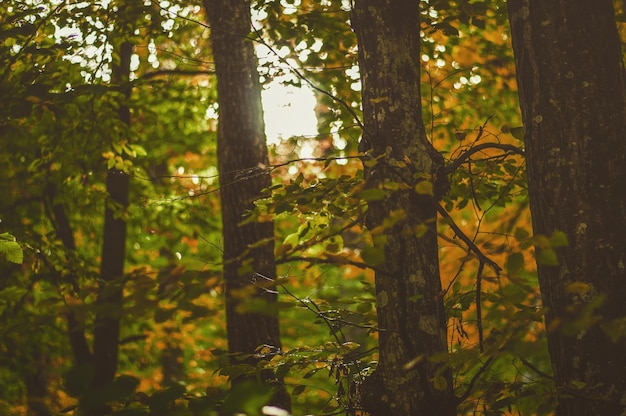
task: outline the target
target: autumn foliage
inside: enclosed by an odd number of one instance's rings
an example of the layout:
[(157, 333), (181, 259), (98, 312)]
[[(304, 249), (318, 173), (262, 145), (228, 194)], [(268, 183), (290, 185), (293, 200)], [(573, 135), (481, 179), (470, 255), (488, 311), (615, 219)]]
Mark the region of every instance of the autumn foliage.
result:
[[(440, 290), (431, 296), (444, 312), (445, 343), (437, 354), (416, 354), (401, 364), (406, 371), (423, 366), (436, 369), (424, 382), (434, 394), (446, 394), (457, 414), (554, 415), (563, 389), (555, 383), (548, 347), (537, 267), (556, 267), (572, 237), (559, 228), (533, 234), (525, 163), (526, 149), (506, 3), (499, 0), (419, 1), (419, 54), (411, 71), (421, 95), (422, 138), (439, 165), (436, 172), (412, 172), (414, 159), (397, 157), (397, 149), (362, 145), (369, 120), (364, 108), (388, 105), (386, 96), (364, 93), (351, 2), (330, 0), (249, 1), (253, 25), (244, 36), (255, 44), (261, 86), (295, 85), (315, 95), (317, 128), (292, 137), (268, 138), (267, 162), (221, 174), (218, 168), (218, 82), (205, 4), (199, 1), (106, 1), (78, 2), (5, 0), (0, 3), (0, 358), (0, 414), (69, 415), (365, 414), (362, 389), (382, 361), (379, 342), (389, 328), (380, 328), (376, 310), (386, 301), (376, 287), (383, 265), (408, 263), (404, 256), (386, 257), (391, 232), (409, 222), (412, 235), (395, 235), (396, 241), (432, 237), (439, 259)], [(257, 198), (246, 205), (232, 234), (257, 224), (275, 234), (252, 242), (230, 262), (224, 242), (222, 192), (227, 186), (232, 199), (261, 174), (267, 180)], [(229, 351), (226, 314), (279, 317), (281, 347), (264, 343), (248, 354)], [(592, 307), (573, 311), (571, 331), (597, 330), (614, 342), (623, 342), (624, 317), (606, 322)], [(384, 210), (395, 197), (409, 194), (429, 205), (436, 217), (423, 218), (403, 204)], [(268, 380), (283, 380), (293, 406), (290, 413), (269, 405), (276, 390)], [(252, 277), (233, 294), (237, 302), (225, 304), (224, 271)], [(275, 276), (260, 272), (254, 255), (274, 245)], [(110, 244), (123, 246), (122, 273), (106, 274)], [(104, 340), (118, 356), (103, 355), (115, 363), (103, 370), (93, 356)], [(106, 219), (125, 226), (119, 241), (105, 239)], [(393, 159), (395, 174), (371, 181), (373, 171)], [(580, 281), (568, 289), (582, 298), (594, 289)], [(588, 391), (573, 380), (564, 393), (574, 395)], [(428, 304), (417, 289), (408, 302)], [(120, 179), (127, 201), (110, 184)], [(623, 44), (625, 28), (618, 22)]]

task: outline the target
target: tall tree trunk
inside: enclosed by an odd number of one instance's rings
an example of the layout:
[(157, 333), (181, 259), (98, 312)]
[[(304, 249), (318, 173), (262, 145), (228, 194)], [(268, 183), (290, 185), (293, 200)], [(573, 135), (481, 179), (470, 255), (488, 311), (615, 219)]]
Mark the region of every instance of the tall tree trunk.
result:
[[(432, 361), (434, 355), (440, 359), (447, 354), (447, 321), (443, 305), (438, 262), (438, 249), (436, 231), (436, 211), (432, 195), (418, 193), (413, 189), (419, 180), (431, 181), (438, 189), (437, 172), (443, 165), (443, 159), (427, 139), (423, 123), (420, 90), (420, 25), (419, 2), (412, 0), (358, 0), (353, 11), (352, 23), (358, 39), (364, 123), (365, 129), (360, 148), (379, 161), (373, 165), (366, 163), (366, 179), (371, 187), (382, 189), (385, 182), (405, 183), (408, 189), (391, 193), (383, 201), (370, 201), (367, 216), (367, 225), (374, 235), (375, 247), (384, 252), (384, 261), (377, 266), (375, 277), (379, 334), (379, 364), (373, 375), (367, 379), (362, 387), (362, 399), (365, 409), (374, 416), (407, 415), (455, 415), (456, 401), (453, 396), (451, 372), (446, 366)], [(398, 222), (387, 228), (390, 217)], [(428, 228), (424, 234), (421, 230), (425, 224)]]
[(558, 266), (538, 262), (538, 273), (546, 317), (549, 347), (555, 379), (559, 394), (558, 415), (618, 415), (626, 411), (626, 338), (624, 334), (626, 287), (626, 191), (626, 120), (624, 71), (612, 0), (509, 0), (509, 13), (525, 133), (526, 157), (534, 234), (550, 236), (557, 230), (566, 233), (569, 245), (557, 250)]
[[(111, 201), (120, 208), (106, 206), (100, 274), (101, 286), (96, 303), (97, 311), (94, 326), (94, 337), (93, 356), (95, 368), (95, 387), (102, 387), (114, 381), (118, 363), (118, 351), (123, 289), (123, 279), (126, 249), (126, 224), (124, 219), (119, 216), (119, 209), (125, 209), (129, 202), (129, 176), (122, 172), (112, 168), (107, 174), (106, 183), (106, 189)], [(118, 85), (122, 85), (129, 80), (132, 47), (130, 43), (125, 42), (120, 45), (119, 58), (119, 63), (113, 65), (113, 82)], [(119, 116), (121, 121), (129, 126), (131, 122), (130, 111), (126, 103), (121, 103), (119, 110)], [(130, 96), (130, 89), (125, 93)]]
[[(254, 354), (258, 347), (267, 344), (277, 351), (281, 349), (278, 315), (271, 307), (267, 312), (244, 311), (247, 299), (254, 298), (271, 304), (276, 302), (277, 296), (273, 287), (263, 288), (275, 275), (273, 222), (241, 224), (247, 211), (253, 208), (253, 202), (261, 196), (261, 190), (271, 185), (271, 179), (264, 167), (268, 164), (257, 62), (252, 41), (248, 38), (251, 28), (249, 3), (243, 0), (205, 0), (204, 4), (211, 27), (211, 35), (219, 101), (218, 150), (218, 164), (220, 175), (224, 254), (224, 270), (228, 343), (231, 354)], [(273, 403), (284, 408), (290, 408), (290, 400), (280, 379), (276, 381), (271, 371), (262, 373), (263, 382), (276, 383), (277, 391)], [(255, 359), (251, 357), (246, 362), (255, 365)], [(236, 383), (246, 378), (241, 377), (231, 381)], [(243, 363), (233, 357), (233, 364)]]

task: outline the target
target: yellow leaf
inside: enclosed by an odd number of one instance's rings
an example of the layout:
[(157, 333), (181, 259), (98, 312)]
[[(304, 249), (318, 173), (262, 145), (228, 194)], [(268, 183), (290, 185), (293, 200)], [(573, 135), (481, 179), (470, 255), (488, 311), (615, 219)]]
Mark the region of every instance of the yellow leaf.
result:
[(371, 168), (377, 165), (378, 164), (378, 160), (376, 159), (369, 159), (364, 162), (364, 165), (369, 168)]
[(566, 292), (570, 293), (571, 294), (576, 294), (583, 295), (588, 293), (594, 289), (594, 285), (584, 282), (580, 281), (576, 281), (571, 283), (566, 286)]

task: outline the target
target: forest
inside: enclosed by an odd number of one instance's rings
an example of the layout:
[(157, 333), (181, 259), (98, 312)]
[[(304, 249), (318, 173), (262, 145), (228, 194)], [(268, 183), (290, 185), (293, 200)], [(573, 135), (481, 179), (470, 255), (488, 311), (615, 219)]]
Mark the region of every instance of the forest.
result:
[[(507, 415), (608, 416), (626, 415), (626, 84), (626, 2), (614, 0), (2, 0), (0, 10), (0, 416), (130, 416), (305, 415), (400, 416)], [(275, 138), (266, 134), (263, 92), (280, 84), (315, 95), (315, 127)]]

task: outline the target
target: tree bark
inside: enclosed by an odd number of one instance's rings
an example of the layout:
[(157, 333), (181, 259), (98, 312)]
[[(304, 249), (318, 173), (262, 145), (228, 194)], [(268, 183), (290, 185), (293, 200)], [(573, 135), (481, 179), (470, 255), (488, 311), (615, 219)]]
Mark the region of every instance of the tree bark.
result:
[[(253, 208), (253, 202), (261, 196), (261, 191), (271, 185), (271, 178), (265, 168), (268, 162), (259, 78), (253, 44), (248, 37), (251, 30), (250, 5), (243, 0), (205, 0), (204, 4), (211, 28), (211, 36), (217, 81), (219, 112), (218, 137), (218, 166), (220, 174), (223, 239), (223, 253), (228, 342), (233, 364), (247, 363), (256, 366), (257, 359), (253, 356), (260, 345), (269, 345), (271, 350), (281, 351), (278, 315), (274, 308), (266, 308), (267, 312), (245, 311), (246, 302), (252, 299), (274, 304), (277, 299), (275, 287), (270, 287), (276, 273), (274, 257), (274, 222), (253, 222), (242, 225), (246, 212)], [(280, 380), (276, 380), (272, 371), (264, 371), (261, 375), (262, 381), (276, 385), (276, 393), (272, 403), (286, 409), (290, 409), (290, 399)], [(242, 361), (237, 359), (233, 354), (250, 354), (249, 359)], [(243, 381), (247, 377), (236, 377), (232, 383)]]
[[(412, 0), (358, 0), (354, 5), (352, 24), (358, 39), (362, 92), (364, 132), (360, 150), (367, 153), (365, 175), (369, 187), (383, 189), (383, 183), (394, 182), (408, 185), (407, 189), (390, 193), (383, 201), (369, 201), (366, 223), (373, 235), (376, 248), (384, 252), (384, 261), (377, 266), (375, 277), (379, 334), (379, 363), (377, 369), (363, 384), (361, 392), (363, 406), (372, 416), (409, 415), (455, 415), (456, 401), (453, 395), (451, 371), (442, 363), (447, 353), (447, 320), (443, 305), (438, 262), (438, 251), (436, 231), (436, 213), (433, 195), (417, 193), (414, 188), (419, 181), (430, 181), (436, 191), (442, 189), (437, 174), (443, 166), (443, 159), (427, 139), (423, 123), (420, 90), (420, 25), (419, 2)], [(391, 227), (385, 225), (391, 217), (398, 221)], [(441, 360), (436, 362), (431, 359), (435, 356)]]
[[(93, 357), (95, 369), (94, 384), (97, 389), (112, 383), (116, 373), (118, 362), (118, 352), (123, 290), (123, 279), (126, 249), (126, 224), (124, 219), (119, 216), (118, 209), (125, 210), (129, 203), (129, 176), (123, 172), (115, 169), (107, 171), (106, 189), (112, 203), (116, 204), (119, 208), (107, 206), (105, 210), (105, 216), (100, 274), (101, 285), (96, 303), (96, 315), (94, 325)], [(132, 54), (132, 47), (131, 43), (123, 42), (120, 47), (120, 62), (113, 65), (113, 82), (120, 85), (128, 81), (130, 73), (130, 62)], [(126, 103), (121, 103), (119, 110), (120, 121), (130, 126), (131, 121), (130, 110)], [(130, 90), (125, 93), (129, 96)]]
[(626, 411), (626, 353), (626, 338), (623, 331), (626, 314), (623, 301), (626, 297), (626, 191), (626, 140), (625, 75), (612, 0), (510, 0), (508, 4), (525, 135), (526, 159), (534, 234), (548, 236), (558, 230), (567, 234), (569, 246), (557, 250), (558, 265), (549, 265), (538, 261), (538, 274), (546, 316), (549, 349), (559, 398), (558, 415), (618, 415)]

